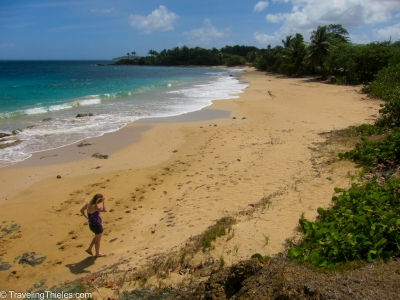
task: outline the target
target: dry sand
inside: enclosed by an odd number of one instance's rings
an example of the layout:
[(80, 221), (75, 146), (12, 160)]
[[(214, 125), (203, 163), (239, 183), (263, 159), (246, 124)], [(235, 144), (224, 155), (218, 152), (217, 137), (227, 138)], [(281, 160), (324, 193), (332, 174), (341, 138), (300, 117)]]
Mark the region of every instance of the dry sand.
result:
[[(208, 254), (218, 259), (223, 256), (226, 263), (230, 264), (255, 254), (272, 255), (282, 250), (282, 242), (292, 236), (302, 213), (313, 219), (319, 206), (328, 207), (335, 186), (347, 187), (351, 180), (346, 174), (352, 167), (351, 163), (343, 162), (328, 170), (316, 167), (313, 162), (317, 154), (310, 149), (323, 140), (319, 133), (372, 121), (370, 116), (377, 114), (379, 107), (377, 102), (365, 100), (357, 87), (328, 85), (308, 79), (293, 79), (270, 75), (248, 69), (242, 77), (250, 86), (236, 99), (215, 101), (211, 106), (198, 112), (179, 117), (144, 121), (131, 124), (117, 132), (86, 140), (92, 145), (84, 147), (70, 146), (35, 154), (29, 159), (11, 167), (0, 169), (0, 230), (17, 223), (21, 229), (0, 238), (0, 259), (13, 265), (10, 269), (0, 272), (0, 285), (3, 290), (25, 291), (44, 278), (47, 287), (90, 274), (125, 259), (127, 267), (140, 267), (146, 263), (146, 257), (178, 248), (191, 237), (202, 232), (216, 220), (248, 209), (265, 196), (274, 195), (269, 206), (241, 218), (235, 226), (235, 236), (227, 242), (217, 241), (216, 248)], [(84, 251), (93, 236), (79, 210), (96, 193), (104, 193), (109, 212), (102, 214), (105, 230), (100, 248), (109, 257), (92, 259)], [(18, 264), (19, 257), (28, 251), (47, 256), (45, 262), (35, 267)], [(98, 159), (90, 156), (97, 152), (110, 155), (108, 159)]]

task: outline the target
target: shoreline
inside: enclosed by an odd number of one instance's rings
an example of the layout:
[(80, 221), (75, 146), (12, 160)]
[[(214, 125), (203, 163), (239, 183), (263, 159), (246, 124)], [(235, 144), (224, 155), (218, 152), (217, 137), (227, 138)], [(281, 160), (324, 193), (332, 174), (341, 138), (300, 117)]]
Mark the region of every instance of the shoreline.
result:
[[(279, 252), (285, 239), (292, 235), (302, 212), (309, 218), (316, 217), (316, 207), (329, 205), (334, 185), (348, 186), (351, 180), (340, 172), (354, 168), (350, 163), (343, 163), (337, 169), (330, 171), (314, 167), (311, 146), (324, 140), (318, 133), (367, 122), (370, 115), (379, 111), (379, 103), (363, 99), (355, 87), (328, 85), (305, 78), (286, 78), (250, 70), (239, 76), (251, 83), (238, 98), (214, 101), (207, 109), (230, 112), (229, 117), (189, 122), (178, 122), (173, 117), (170, 122), (132, 123), (119, 131), (118, 140), (124, 139), (128, 145), (116, 150), (108, 159), (103, 160), (87, 157), (76, 162), (17, 167), (0, 170), (0, 186), (2, 192), (0, 217), (5, 227), (13, 223), (21, 225), (20, 231), (3, 238), (0, 253), (1, 260), (12, 264), (11, 269), (0, 272), (0, 278), (7, 287), (23, 290), (44, 278), (47, 286), (82, 277), (122, 261), (126, 269), (143, 266), (152, 255), (177, 249), (191, 237), (203, 231), (219, 218), (236, 214), (268, 195), (277, 194), (266, 210), (254, 211), (254, 216), (242, 216), (235, 228), (235, 236), (224, 244), (219, 240), (208, 254), (217, 259), (223, 254), (228, 265), (257, 253), (269, 255)], [(109, 254), (108, 258), (95, 260), (85, 255), (84, 250), (92, 236), (78, 210), (96, 192), (105, 194), (110, 212), (103, 214), (105, 232), (102, 242), (102, 251)], [(20, 265), (14, 262), (16, 257), (27, 252), (35, 252), (46, 256), (44, 264), (34, 267)], [(103, 143), (114, 144), (110, 136), (103, 135)], [(265, 245), (263, 235), (269, 237), (269, 243)]]
[[(29, 159), (35, 153), (39, 153), (61, 148), (71, 145), (92, 137), (97, 137), (120, 130), (127, 125), (141, 120), (144, 116), (154, 119), (156, 115), (171, 116), (180, 115), (195, 110), (200, 110), (213, 104), (211, 100), (231, 96), (246, 86), (239, 82), (235, 73), (242, 73), (228, 68), (218, 71), (213, 68), (207, 68), (206, 71), (186, 72), (181, 72), (182, 76), (188, 75), (187, 79), (183, 78), (181, 83), (172, 80), (167, 86), (168, 78), (163, 79), (165, 84), (158, 87), (148, 93), (141, 96), (150, 98), (145, 101), (132, 97), (135, 108), (130, 111), (132, 104), (122, 95), (134, 92), (113, 92), (102, 94), (93, 92), (91, 96), (74, 97), (63, 100), (60, 105), (40, 104), (38, 108), (30, 109), (35, 112), (31, 117), (29, 112), (22, 121), (17, 118), (2, 123), (3, 132), (6, 138), (2, 140), (2, 147), (7, 149), (3, 153), (2, 167), (8, 167)], [(46, 109), (51, 113), (54, 109), (54, 114), (46, 115), (36, 113)], [(223, 91), (215, 93), (212, 89), (222, 84), (227, 88), (216, 89)], [(120, 102), (115, 103), (102, 100), (114, 97)], [(20, 146), (14, 148), (8, 148), (13, 140)], [(98, 102), (105, 102), (101, 109), (95, 106), (91, 107)], [(114, 117), (106, 117), (109, 110)], [(201, 84), (191, 86), (190, 82)], [(144, 71), (143, 76), (147, 78), (148, 74)], [(89, 115), (94, 118), (81, 118)], [(90, 103), (80, 103), (80, 101), (89, 101)], [(44, 130), (48, 130), (48, 134), (43, 134)], [(183, 97), (184, 92), (190, 94)], [(14, 128), (10, 134), (11, 130), (5, 127)], [(64, 110), (65, 106), (71, 109)], [(176, 102), (173, 97), (178, 97)], [(173, 76), (176, 73), (171, 71)], [(191, 93), (196, 96), (191, 97)]]

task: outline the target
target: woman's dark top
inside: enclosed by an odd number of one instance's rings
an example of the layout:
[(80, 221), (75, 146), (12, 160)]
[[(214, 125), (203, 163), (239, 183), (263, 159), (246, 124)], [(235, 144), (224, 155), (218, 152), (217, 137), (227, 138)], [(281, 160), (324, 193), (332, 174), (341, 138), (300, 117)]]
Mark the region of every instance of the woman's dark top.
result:
[(97, 211), (92, 214), (91, 215), (88, 211), (88, 220), (90, 225), (100, 225), (102, 224), (102, 220), (100, 216), (100, 212), (98, 211)]

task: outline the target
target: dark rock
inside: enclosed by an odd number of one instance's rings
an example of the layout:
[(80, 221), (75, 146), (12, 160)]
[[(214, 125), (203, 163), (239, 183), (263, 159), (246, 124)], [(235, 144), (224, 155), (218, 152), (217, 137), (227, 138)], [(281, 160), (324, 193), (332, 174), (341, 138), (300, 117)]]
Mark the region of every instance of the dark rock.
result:
[[(2, 149), (15, 146), (21, 143), (23, 141), (19, 140), (15, 140), (15, 141), (9, 143), (1, 144), (0, 142), (0, 149)], [(0, 141), (3, 142), (3, 141), (4, 140)]]
[(46, 118), (41, 121), (46, 121), (44, 122), (52, 120), (52, 118)]
[(2, 138), (6, 137), (11, 136), (11, 134), (5, 133), (0, 132), (0, 138)]
[(6, 262), (4, 262), (0, 261), (0, 271), (4, 271), (10, 269), (12, 265)]
[(35, 266), (43, 263), (46, 258), (46, 256), (38, 254), (34, 253), (36, 252), (32, 252), (30, 253), (24, 253), (19, 261), (19, 264), (28, 264), (32, 266)]
[(93, 114), (91, 113), (87, 114), (77, 114), (76, 117), (78, 118), (82, 117), (93, 116)]
[(240, 262), (236, 265), (224, 269), (218, 272), (212, 272), (209, 278), (203, 285), (199, 285), (195, 294), (199, 292), (204, 295), (204, 299), (229, 299), (239, 291), (243, 287), (244, 281), (252, 276), (259, 271), (262, 267), (258, 260), (253, 260), (249, 262)]
[(86, 141), (83, 141), (76, 146), (78, 147), (83, 147), (93, 145), (91, 144), (85, 140)]
[(60, 179), (61, 177), (61, 175), (57, 175), (57, 178)]
[(9, 226), (7, 226), (1, 229), (0, 234), (0, 239), (5, 236), (13, 233), (14, 232), (19, 231), (21, 229), (21, 225), (17, 224), (18, 223), (14, 223)]
[(102, 159), (108, 159), (108, 155), (104, 155), (99, 153), (96, 153), (91, 156), (97, 158)]
[(178, 150), (174, 150), (171, 152), (175, 153), (179, 151)]
[(24, 130), (19, 129), (15, 129), (11, 131), (12, 135), (16, 135), (23, 131)]

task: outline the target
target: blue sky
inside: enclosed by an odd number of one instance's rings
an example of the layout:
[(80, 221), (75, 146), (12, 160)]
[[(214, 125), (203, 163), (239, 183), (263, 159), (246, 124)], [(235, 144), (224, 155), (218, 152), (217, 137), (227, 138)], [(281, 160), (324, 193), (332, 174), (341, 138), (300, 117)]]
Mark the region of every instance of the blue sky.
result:
[(264, 48), (269, 44), (273, 46), (278, 45), (285, 36), (302, 33), (308, 42), (312, 30), (316, 29), (318, 25), (341, 24), (349, 31), (352, 43), (368, 43), (373, 41), (400, 40), (400, 0), (276, 0), (260, 1), (238, 0), (114, 0), (0, 0), (0, 59), (110, 59), (134, 51), (139, 55), (146, 55), (150, 49), (158, 51), (184, 45), (191, 47), (220, 48), (226, 45), (248, 45)]

